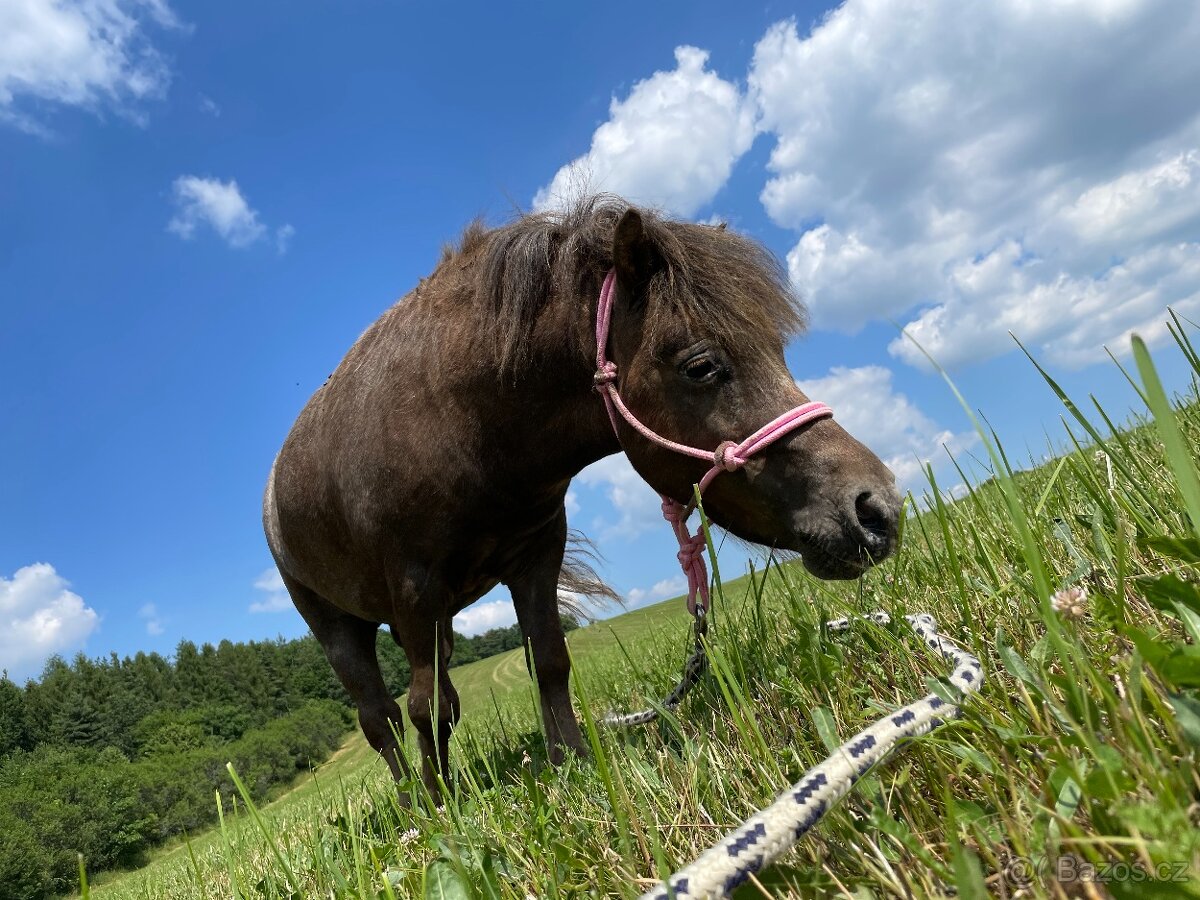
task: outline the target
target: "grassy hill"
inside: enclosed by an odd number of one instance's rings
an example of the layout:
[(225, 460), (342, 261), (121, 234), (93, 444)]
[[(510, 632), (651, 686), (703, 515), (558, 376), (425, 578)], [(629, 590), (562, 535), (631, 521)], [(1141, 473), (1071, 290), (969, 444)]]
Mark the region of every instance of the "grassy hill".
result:
[[(535, 752), (534, 687), (520, 649), (454, 668), (450, 673), (461, 698), (463, 717), (455, 745), (456, 758), (460, 757), (462, 739), (468, 734), (486, 734), (492, 727), (504, 727), (495, 710), (504, 709), (503, 722), (518, 720), (519, 738), (507, 749), (518, 758), (527, 750)], [(386, 791), (390, 778), (385, 767), (357, 729), (348, 738), (340, 750), (282, 797), (260, 810), (271, 821), (306, 822), (311, 817), (319, 818), (328, 807), (330, 793), (340, 794), (346, 784), (371, 793)], [(641, 647), (648, 644), (657, 651), (672, 647), (683, 654), (691, 620), (681, 599), (672, 599), (570, 632), (567, 638), (578, 667), (586, 671), (591, 656), (620, 646)], [(97, 898), (194, 896), (196, 860), (219, 858), (227, 846), (220, 828), (158, 851), (147, 866), (131, 873), (103, 873), (90, 889)], [(231, 803), (227, 805), (233, 817), (228, 832), (235, 842), (256, 840), (252, 822), (239, 821)], [(416, 746), (409, 727), (409, 751), (415, 759)], [(527, 706), (528, 715), (520, 714), (521, 705)]]
[[(1014, 477), (997, 447), (993, 475), (957, 501), (908, 518), (902, 552), (855, 584), (821, 584), (789, 564), (724, 585), (715, 606), (711, 672), (675, 715), (651, 727), (618, 732), (593, 729), (592, 719), (609, 709), (631, 709), (669, 689), (688, 650), (688, 616), (678, 600), (640, 610), (572, 633), (577, 698), (595, 748), (594, 758), (552, 770), (542, 763), (534, 693), (519, 650), (452, 671), (465, 713), (453, 746), (458, 776), (443, 810), (401, 808), (385, 773), (358, 736), (294, 791), (261, 811), (226, 797), (224, 827), (159, 855), (149, 866), (92, 888), (103, 899), (180, 897), (478, 897), (635, 896), (702, 851), (866, 723), (924, 693), (946, 668), (898, 627), (865, 626), (835, 635), (820, 627), (825, 619), (855, 611), (931, 612), (948, 635), (980, 656), (988, 679), (961, 719), (910, 745), (865, 778), (784, 860), (740, 889), (738, 896), (1200, 897), (1200, 699), (1200, 488), (1194, 459), (1200, 420), (1194, 398), (1169, 414), (1149, 380), (1145, 390), (1160, 416), (1108, 437), (1105, 422), (1072, 421), (1082, 441), (1072, 453)], [(1179, 344), (1200, 373), (1200, 362), (1181, 335)], [(1074, 587), (1083, 595), (1067, 603), (1060, 591)]]

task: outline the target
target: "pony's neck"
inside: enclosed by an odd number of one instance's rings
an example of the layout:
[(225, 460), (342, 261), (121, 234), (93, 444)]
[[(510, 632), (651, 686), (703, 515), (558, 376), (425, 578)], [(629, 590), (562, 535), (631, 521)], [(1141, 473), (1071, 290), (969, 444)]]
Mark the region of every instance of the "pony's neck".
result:
[(537, 420), (529, 450), (532, 467), (541, 467), (550, 477), (572, 477), (588, 465), (622, 450), (603, 402), (593, 386), (595, 363), (595, 316), (599, 285), (597, 279), (597, 289), (590, 295), (554, 299), (533, 330), (528, 363), (515, 379), (514, 387)]

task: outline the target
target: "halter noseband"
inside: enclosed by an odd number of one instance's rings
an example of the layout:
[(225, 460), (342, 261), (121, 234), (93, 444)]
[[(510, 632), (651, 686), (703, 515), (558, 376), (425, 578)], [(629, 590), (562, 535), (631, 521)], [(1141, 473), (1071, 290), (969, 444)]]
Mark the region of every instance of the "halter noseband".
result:
[[(670, 440), (658, 434), (636, 418), (623, 402), (616, 387), (617, 365), (607, 358), (607, 344), (616, 280), (615, 269), (606, 274), (597, 307), (596, 326), (597, 353), (593, 387), (602, 395), (615, 433), (619, 436), (617, 413), (644, 437), (665, 448), (710, 463), (711, 467), (699, 481), (697, 489), (701, 494), (719, 473), (737, 471), (750, 457), (791, 432), (815, 420), (832, 416), (832, 409), (820, 401), (805, 403), (775, 418), (741, 442), (724, 441), (713, 451), (707, 451)], [(685, 505), (661, 493), (663, 517), (671, 524), (680, 547), (677, 557), (688, 580), (688, 610), (697, 615), (697, 594), (700, 598), (701, 611), (709, 607), (708, 576), (703, 556), (704, 542), (703, 531), (691, 536), (686, 521), (691, 511), (691, 504)]]

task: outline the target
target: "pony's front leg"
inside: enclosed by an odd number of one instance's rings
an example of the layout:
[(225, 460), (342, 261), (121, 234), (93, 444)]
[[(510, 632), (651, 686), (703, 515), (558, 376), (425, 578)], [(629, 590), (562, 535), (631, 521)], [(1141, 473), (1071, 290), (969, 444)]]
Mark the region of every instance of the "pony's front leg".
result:
[(565, 747), (586, 756), (584, 740), (573, 710), (569, 688), (570, 660), (558, 608), (558, 581), (563, 559), (566, 537), (565, 511), (561, 518), (561, 527), (543, 550), (542, 559), (522, 575), (507, 582), (525, 642), (527, 656), (532, 650), (532, 665), (537, 679), (549, 758), (552, 764), (558, 765), (563, 761)]

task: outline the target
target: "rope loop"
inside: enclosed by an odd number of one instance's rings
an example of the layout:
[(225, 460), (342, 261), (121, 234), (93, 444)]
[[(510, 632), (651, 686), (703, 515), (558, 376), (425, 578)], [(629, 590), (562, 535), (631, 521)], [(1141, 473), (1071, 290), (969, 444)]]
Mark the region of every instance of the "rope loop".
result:
[(661, 501), (660, 507), (664, 519), (673, 526), (679, 523), (681, 519), (681, 512), (683, 508), (678, 502), (666, 495), (660, 495)]

